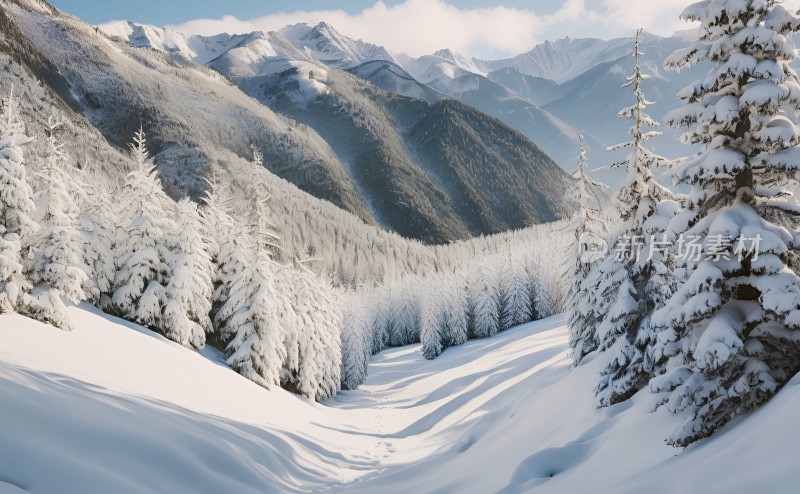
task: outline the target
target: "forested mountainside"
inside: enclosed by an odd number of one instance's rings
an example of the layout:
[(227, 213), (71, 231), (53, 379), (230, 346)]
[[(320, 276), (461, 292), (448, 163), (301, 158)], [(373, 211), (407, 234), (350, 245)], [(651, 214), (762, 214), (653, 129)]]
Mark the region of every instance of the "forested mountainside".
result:
[[(532, 152), (505, 157), (484, 141), (470, 142), (465, 152), (481, 161), (493, 160), (505, 176), (537, 176), (528, 182), (529, 195), (539, 199), (513, 216), (496, 196), (464, 199), (458, 191), (473, 188), (474, 184), (455, 182), (455, 191), (443, 187), (430, 173), (431, 167), (440, 166), (458, 170), (475, 164), (459, 162), (463, 156), (442, 154), (426, 148), (409, 149), (397, 115), (386, 112), (379, 101), (361, 100), (356, 103), (380, 111), (364, 120), (362, 109), (354, 102), (341, 106), (342, 99), (322, 88), (314, 93), (303, 89), (303, 97), (313, 96), (309, 103), (319, 100), (318, 108), (328, 112), (324, 121), (307, 119), (322, 128), (316, 129), (297, 120), (298, 115), (286, 110), (288, 117), (253, 99), (231, 83), (241, 66), (218, 57), (208, 66), (231, 69), (226, 74), (158, 50), (130, 46), (44, 4), (32, 1), (7, 1), (5, 9), (18, 34), (28, 39), (41, 57), (60, 73), (67, 85), (54, 88), (79, 111), (113, 144), (120, 146), (140, 123), (150, 137), (156, 161), (168, 191), (175, 197), (187, 191), (195, 200), (203, 193), (203, 177), (214, 163), (228, 168), (229, 154), (247, 157), (253, 144), (263, 151), (265, 164), (272, 172), (313, 195), (329, 201), (370, 223), (428, 243), (440, 243), (564, 217), (568, 209), (558, 192), (563, 191), (571, 179), (530, 142), (524, 143)], [(367, 92), (352, 87), (359, 79), (340, 77), (338, 95), (364, 94), (386, 95), (373, 86)], [(461, 113), (457, 123), (470, 131), (487, 117), (476, 112)], [(326, 124), (343, 113), (354, 122), (348, 126), (339, 125), (334, 139)], [(395, 102), (407, 115), (418, 111), (415, 100), (397, 97)], [(498, 123), (493, 130), (507, 140), (520, 139), (513, 130)], [(361, 149), (361, 156), (353, 156), (346, 147), (356, 145)], [(461, 180), (469, 174), (463, 169), (450, 177)], [(443, 126), (449, 113), (427, 113), (441, 116)], [(502, 196), (513, 196), (516, 191), (504, 190)], [(298, 92), (287, 87), (287, 98)], [(225, 53), (234, 56), (241, 47)], [(428, 118), (419, 121), (437, 125)], [(326, 72), (318, 68), (319, 77)]]
[[(2, 205), (6, 215), (0, 251), (5, 267), (0, 311), (16, 311), (66, 330), (74, 327), (64, 302), (87, 301), (108, 313), (148, 327), (185, 346), (200, 349), (207, 343), (224, 351), (229, 366), (263, 387), (280, 386), (318, 401), (364, 381), (368, 356), (385, 348), (421, 340), (428, 330), (441, 334), (435, 345), (442, 349), (476, 337), (485, 337), (516, 324), (549, 315), (563, 308), (563, 287), (551, 258), (526, 254), (529, 244), (555, 241), (551, 224), (492, 237), (472, 239), (434, 248), (367, 224), (330, 203), (306, 194), (264, 168), (261, 148), (253, 143), (248, 160), (228, 150), (219, 150), (206, 170), (171, 160), (164, 174), (155, 166), (143, 121), (124, 147), (104, 138), (88, 118), (72, 109), (86, 111), (74, 81), (64, 80), (23, 34), (9, 28), (3, 39), (9, 49), (1, 82), (9, 89), (2, 102), (2, 171), (15, 186)], [(51, 12), (46, 4), (26, 3), (20, 17), (30, 22), (47, 22)], [(444, 319), (424, 316), (441, 310), (458, 316), (465, 324), (442, 333)], [(182, 174), (202, 186), (199, 205), (180, 187)], [(475, 111), (453, 102), (442, 111), (454, 113), (454, 120), (474, 118)], [(68, 89), (68, 99), (34, 76), (38, 70)], [(501, 143), (502, 124), (488, 118), (483, 131)], [(236, 94), (237, 89), (210, 71), (211, 80)], [(458, 131), (444, 125), (445, 137), (460, 145)], [(412, 285), (430, 287), (432, 297), (422, 298)], [(461, 287), (479, 281), (481, 289), (467, 294)], [(392, 96), (368, 85), (386, 99), (386, 108), (392, 108)], [(367, 85), (342, 71), (338, 74), (352, 83)], [(475, 270), (462, 269), (466, 259), (473, 259)], [(567, 231), (560, 227), (555, 236), (563, 242)], [(510, 143), (504, 152), (516, 152)]]

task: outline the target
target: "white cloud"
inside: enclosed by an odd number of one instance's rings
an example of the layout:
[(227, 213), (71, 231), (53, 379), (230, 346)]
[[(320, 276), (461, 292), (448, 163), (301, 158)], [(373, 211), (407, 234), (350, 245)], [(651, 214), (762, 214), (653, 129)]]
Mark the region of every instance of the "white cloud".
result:
[[(286, 25), (301, 22), (315, 24), (324, 20), (346, 35), (379, 44), (397, 52), (405, 52), (415, 56), (431, 53), (442, 48), (449, 48), (470, 55), (486, 58), (495, 58), (523, 53), (541, 41), (557, 39), (565, 36), (610, 38), (631, 35), (636, 28), (643, 27), (649, 32), (666, 35), (691, 27), (679, 19), (679, 14), (691, 0), (565, 0), (560, 8), (551, 14), (540, 15), (529, 9), (517, 9), (500, 6), (476, 9), (459, 8), (440, 0), (407, 0), (401, 4), (389, 6), (380, 1), (355, 15), (339, 10), (286, 12), (247, 20), (226, 16), (219, 19), (198, 19), (171, 27), (183, 31), (198, 34), (241, 33), (257, 30), (276, 30)], [(800, 0), (787, 0), (784, 5), (793, 9), (800, 7)]]

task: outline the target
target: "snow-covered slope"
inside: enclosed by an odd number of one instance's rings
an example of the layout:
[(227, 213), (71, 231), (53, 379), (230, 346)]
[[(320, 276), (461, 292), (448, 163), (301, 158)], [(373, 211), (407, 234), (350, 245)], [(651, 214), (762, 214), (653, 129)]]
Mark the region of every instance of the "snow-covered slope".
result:
[(710, 493), (789, 492), (800, 479), (793, 452), (800, 438), (800, 430), (793, 426), (800, 401), (800, 381), (792, 382), (759, 411), (726, 428), (716, 438), (683, 452), (664, 446), (663, 438), (678, 419), (663, 412), (649, 413), (650, 397), (645, 393), (620, 406), (597, 411), (591, 392), (603, 362), (599, 359), (570, 370), (566, 330), (561, 316), (513, 329), (497, 337), (450, 349), (434, 362), (422, 359), (418, 345), (380, 353), (372, 360), (368, 381), (359, 391), (345, 392), (323, 404), (315, 404), (280, 390), (266, 391), (225, 368), (216, 353), (196, 354), (143, 329), (82, 307), (69, 309), (77, 325), (74, 333), (63, 332), (17, 315), (0, 315), (0, 492), (60, 493), (143, 492), (497, 492), (706, 492)]
[(211, 64), (221, 58), (225, 58), (231, 69), (222, 72), (232, 72), (236, 75), (266, 74), (276, 72), (270, 62), (291, 60), (304, 61), (316, 61), (331, 67), (349, 69), (366, 62), (380, 60), (397, 62), (395, 56), (382, 47), (344, 36), (325, 22), (312, 26), (302, 23), (288, 26), (278, 31), (258, 31), (242, 34), (222, 34), (211, 36), (194, 35), (179, 32), (174, 29), (134, 23), (129, 21), (114, 21), (101, 26), (105, 33), (126, 40), (131, 46), (152, 48), (177, 55), (202, 65)]
[[(401, 54), (394, 54), (382, 47), (347, 37), (325, 22), (317, 25), (298, 24), (286, 27), (277, 32), (257, 32), (241, 35), (224, 34), (210, 37), (178, 33), (173, 30), (121, 21), (104, 25), (102, 29), (112, 36), (119, 36), (133, 46), (154, 48), (197, 63), (206, 65), (241, 82), (241, 78), (269, 76), (310, 64), (318, 65), (316, 72), (329, 68), (342, 68), (389, 91), (406, 96), (434, 101), (445, 95), (458, 100), (499, 119), (532, 140), (559, 164), (569, 170), (578, 152), (577, 136), (580, 131), (539, 108), (521, 95), (490, 80), (475, 60), (448, 49), (440, 50), (433, 54), (416, 58)], [(587, 134), (590, 152), (596, 155), (601, 154), (607, 145)], [(248, 81), (246, 91), (260, 100), (261, 83), (254, 92), (252, 83)], [(369, 69), (379, 62), (384, 69), (380, 74)], [(398, 70), (387, 69), (386, 63), (396, 66)], [(317, 92), (303, 94), (314, 96)]]
[[(632, 102), (630, 92), (620, 87), (632, 66), (633, 37), (608, 40), (567, 38), (543, 43), (525, 53), (508, 59), (488, 61), (474, 59), (448, 49), (420, 57), (392, 53), (382, 47), (349, 38), (325, 23), (312, 27), (301, 23), (268, 35), (281, 38), (282, 44), (293, 47), (295, 51), (265, 50), (253, 54), (243, 46), (234, 48), (208, 65), (228, 74), (245, 73), (275, 73), (286, 68), (286, 60), (292, 58), (347, 69), (377, 63), (397, 64), (418, 82), (413, 84), (388, 71), (378, 80), (370, 70), (352, 72), (388, 90), (415, 97), (429, 96), (421, 86), (461, 101), (501, 120), (533, 141), (566, 170), (572, 171), (578, 150), (577, 135), (582, 133), (587, 139), (587, 152), (591, 168), (597, 168), (622, 159), (625, 153), (608, 154), (606, 148), (626, 139), (627, 123), (616, 119), (618, 111)], [(680, 34), (667, 39), (644, 33), (642, 37), (646, 68), (658, 77), (644, 88), (647, 95), (659, 103), (652, 110), (654, 118), (659, 119), (676, 104), (675, 94), (690, 81), (702, 76), (703, 68), (694, 68), (681, 74), (665, 73), (661, 67), (665, 55), (686, 43)], [(186, 36), (147, 26), (116, 24), (103, 28), (121, 35), (135, 45), (145, 44), (168, 52), (180, 51), (200, 63), (205, 63), (208, 43), (216, 46), (218, 37), (203, 38), (203, 42), (183, 41)], [(671, 158), (692, 152), (677, 141), (678, 132), (668, 131), (664, 137), (653, 142), (657, 151)], [(596, 176), (615, 188), (620, 177), (616, 174)], [(253, 33), (245, 37), (259, 37), (264, 34)]]
[[(516, 193), (520, 180), (475, 184), (466, 168), (472, 164), (445, 153), (412, 155), (403, 135), (416, 121), (403, 128), (380, 102), (365, 101), (385, 125), (362, 132), (366, 125), (357, 106), (344, 116), (332, 97), (326, 81), (332, 66), (345, 66), (376, 55), (368, 45), (341, 37), (327, 25), (286, 28), (287, 36), (277, 32), (203, 38), (128, 23), (116, 25), (126, 42), (107, 36), (71, 16), (35, 10), (30, 0), (0, 0), (13, 22), (70, 85), (59, 92), (111, 141), (122, 146), (142, 123), (168, 190), (177, 197), (187, 192), (197, 199), (206, 187), (203, 177), (215, 162), (229, 169), (229, 154), (247, 158), (252, 144), (264, 151), (264, 163), (273, 173), (369, 222), (401, 235), (431, 243), (442, 243), (558, 219), (569, 210), (562, 194), (571, 178), (529, 141), (516, 145), (527, 156), (497, 159), (498, 141), (517, 142), (520, 136), (511, 128), (496, 125), (497, 138), (490, 142), (473, 139), (462, 152), (504, 169), (500, 176), (536, 174), (534, 185), (525, 189), (526, 198)], [(457, 189), (472, 188), (479, 192), (491, 187), (502, 190), (489, 201), (457, 202), (442, 185), (431, 183), (424, 168), (436, 165), (464, 169), (453, 186)], [(357, 78), (342, 77), (340, 95), (350, 101), (361, 96)], [(428, 113), (418, 111), (418, 101), (399, 97), (391, 103), (402, 114), (418, 113), (418, 120)], [(462, 113), (464, 125), (473, 129), (487, 118), (477, 112)], [(279, 109), (270, 103), (275, 89), (293, 103), (291, 109)], [(327, 114), (307, 120), (305, 111), (317, 99)], [(332, 121), (345, 117), (356, 125), (329, 129)], [(371, 170), (359, 175), (352, 160), (367, 164)], [(508, 197), (524, 201), (523, 207), (505, 207)], [(205, 66), (193, 62), (209, 60)]]
[[(491, 61), (475, 61), (476, 66), (487, 72), (510, 67), (516, 68), (522, 73), (530, 76), (546, 78), (560, 84), (568, 81), (584, 73), (594, 67), (602, 63), (615, 60), (632, 52), (632, 39), (627, 37), (608, 40), (590, 38), (574, 39), (568, 37), (554, 41), (547, 41), (538, 45), (526, 53), (507, 59)], [(645, 34), (642, 38), (647, 41), (656, 37)]]

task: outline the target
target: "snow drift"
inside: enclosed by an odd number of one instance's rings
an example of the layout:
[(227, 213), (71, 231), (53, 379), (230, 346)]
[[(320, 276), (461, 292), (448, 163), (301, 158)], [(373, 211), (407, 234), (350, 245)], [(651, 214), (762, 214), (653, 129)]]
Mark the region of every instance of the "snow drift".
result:
[(700, 443), (683, 452), (665, 445), (662, 440), (679, 419), (664, 412), (648, 413), (650, 396), (641, 393), (628, 403), (597, 411), (592, 390), (604, 362), (602, 356), (571, 370), (563, 317), (557, 317), (525, 325), (493, 337), (448, 350), (436, 361), (424, 361), (418, 345), (389, 350), (373, 358), (367, 383), (358, 391), (343, 392), (321, 405), (280, 390), (266, 391), (223, 366), (220, 355), (211, 350), (195, 353), (137, 326), (120, 321), (83, 306), (68, 309), (76, 325), (74, 332), (64, 332), (17, 315), (0, 315), (0, 492), (64, 493), (125, 492), (483, 492), (642, 492), (784, 492), (800, 480), (792, 452), (800, 433), (792, 424), (800, 402), (797, 378), (759, 411), (728, 426), (712, 441)]

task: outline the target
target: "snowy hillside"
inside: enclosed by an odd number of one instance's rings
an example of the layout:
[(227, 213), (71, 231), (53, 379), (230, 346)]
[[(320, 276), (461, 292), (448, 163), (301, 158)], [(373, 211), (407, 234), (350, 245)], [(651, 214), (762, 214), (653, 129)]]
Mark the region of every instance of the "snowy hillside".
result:
[[(327, 68), (342, 68), (388, 91), (413, 98), (437, 101), (444, 95), (456, 99), (500, 120), (528, 137), (565, 169), (572, 170), (577, 151), (577, 136), (581, 131), (533, 103), (531, 99), (488, 78), (475, 61), (451, 50), (443, 49), (431, 55), (416, 58), (401, 54), (394, 54), (379, 46), (347, 37), (325, 22), (317, 25), (296, 24), (274, 32), (255, 32), (239, 35), (222, 34), (214, 36), (189, 35), (170, 29), (119, 21), (103, 25), (102, 29), (111, 36), (119, 37), (135, 47), (149, 47), (168, 53), (180, 60), (187, 60), (210, 67), (233, 78), (245, 91), (257, 99), (263, 99), (264, 88), (274, 85), (274, 78), (280, 74), (313, 67), (314, 74), (324, 73)], [(295, 91), (294, 99), (302, 101), (303, 111), (307, 103), (326, 93), (313, 81), (304, 81), (305, 89), (299, 94)], [(592, 137), (588, 130), (587, 143), (591, 156), (603, 156), (608, 144)], [(372, 67), (378, 62), (385, 69), (377, 74)], [(326, 129), (311, 124), (318, 132), (324, 133)], [(346, 167), (348, 159), (345, 155), (343, 160)], [(367, 195), (366, 200), (368, 206), (371, 200)], [(336, 141), (330, 144), (336, 149)]]
[[(313, 26), (298, 24), (270, 33), (256, 32), (239, 35), (198, 36), (179, 33), (169, 29), (124, 22), (116, 22), (102, 26), (105, 31), (126, 40), (133, 46), (147, 46), (211, 67), (230, 76), (270, 76), (307, 63), (317, 64), (319, 72), (327, 67), (342, 68), (391, 92), (432, 101), (443, 95), (456, 99), (500, 120), (527, 136), (567, 171), (572, 171), (578, 151), (578, 134), (585, 135), (590, 168), (598, 168), (624, 158), (624, 154), (607, 152), (606, 148), (615, 144), (627, 133), (627, 124), (615, 118), (619, 108), (630, 104), (629, 95), (621, 86), (632, 67), (632, 37), (611, 40), (566, 38), (538, 45), (529, 51), (508, 59), (488, 61), (474, 59), (448, 49), (420, 57), (397, 54), (371, 43), (350, 38), (324, 23)], [(658, 77), (650, 84), (658, 105), (653, 110), (655, 118), (659, 119), (676, 105), (675, 93), (692, 80), (703, 77), (701, 71), (690, 69), (679, 74), (665, 73), (661, 68), (664, 57), (685, 41), (682, 37), (663, 38), (645, 34), (642, 44), (647, 57), (646, 66)], [(689, 150), (677, 141), (678, 132), (670, 131), (653, 145), (661, 154), (676, 158)], [(615, 189), (621, 178), (618, 174), (594, 174)], [(362, 68), (379, 63), (385, 69), (379, 74)]]
[(488, 72), (511, 67), (518, 69), (522, 73), (530, 76), (546, 78), (560, 84), (571, 80), (600, 64), (618, 59), (631, 53), (630, 38), (621, 38), (609, 40), (593, 39), (572, 39), (568, 37), (554, 41), (547, 41), (520, 55), (508, 59), (492, 61), (475, 61), (477, 66)]
[[(248, 154), (241, 138), (250, 136), (252, 143), (265, 148), (265, 163), (270, 170), (307, 191), (388, 230), (429, 243), (442, 243), (563, 218), (569, 209), (562, 196), (570, 180), (548, 156), (509, 127), (498, 125), (479, 112), (467, 111), (450, 100), (434, 105), (420, 105), (417, 99), (392, 97), (345, 74), (335, 74), (336, 67), (354, 68), (364, 60), (388, 58), (383, 49), (341, 36), (328, 25), (295, 25), (278, 32), (205, 37), (184, 35), (171, 30), (118, 22), (105, 28), (114, 36), (120, 36), (135, 48), (125, 47), (122, 41), (103, 36), (81, 39), (79, 48), (90, 60), (86, 71), (102, 72), (107, 65), (128, 67), (127, 72), (111, 74), (126, 83), (135, 76), (148, 80), (145, 69), (132, 65), (126, 56), (95, 57), (118, 43), (123, 54), (163, 68), (160, 72), (177, 76), (160, 82), (165, 87), (177, 86), (189, 94), (179, 100), (145, 97), (147, 111), (190, 122), (191, 134), (200, 134), (206, 114), (225, 114), (196, 93), (207, 88), (195, 79), (196, 72), (222, 74), (239, 86), (236, 96), (246, 98), (245, 111), (287, 117), (257, 135), (248, 134), (257, 127), (246, 120), (225, 123), (233, 129), (230, 142), (219, 142), (195, 160), (199, 169), (216, 160), (219, 149), (229, 149), (240, 156)], [(40, 41), (47, 54), (59, 65), (65, 57), (60, 43), (53, 46), (45, 34), (56, 25), (65, 24), (70, 38), (89, 27), (68, 17), (32, 15), (23, 8), (13, 10), (28, 36)], [(450, 153), (451, 139), (444, 139), (429, 145), (415, 143), (411, 135), (438, 137), (442, 129), (455, 129), (457, 135), (476, 134), (486, 124), (492, 127), (492, 140), (468, 139), (458, 150), (464, 157)], [(110, 99), (129, 113), (142, 113), (140, 98), (127, 98), (138, 90), (132, 89), (117, 96), (94, 90), (83, 99), (105, 102)], [(123, 116), (109, 115), (105, 105), (87, 110), (94, 120), (113, 127), (104, 131), (117, 137)], [(488, 194), (472, 180), (473, 168), (483, 168), (482, 163), (490, 163), (497, 180)], [(158, 120), (148, 130), (158, 145), (164, 128)], [(203, 148), (220, 137), (209, 134), (196, 145)], [(166, 62), (148, 47), (167, 53), (174, 66)], [(168, 156), (173, 167), (175, 152), (155, 158), (160, 166)], [(497, 142), (508, 142), (523, 153), (511, 152)], [(202, 98), (199, 104), (187, 108), (184, 99)], [(521, 198), (520, 204), (509, 206), (507, 198)], [(283, 155), (274, 151), (279, 145), (287, 145)], [(191, 80), (191, 87), (184, 89), (182, 78)], [(299, 137), (308, 144), (294, 144)], [(163, 101), (168, 108), (155, 108)], [(294, 131), (282, 133), (287, 125)]]
[[(728, 427), (717, 439), (681, 453), (660, 441), (677, 419), (663, 412), (648, 413), (650, 397), (643, 393), (628, 403), (597, 411), (591, 392), (601, 363), (599, 358), (570, 372), (566, 329), (560, 316), (449, 350), (434, 362), (422, 359), (418, 345), (391, 350), (373, 357), (368, 381), (359, 391), (345, 392), (320, 405), (279, 390), (266, 391), (221, 365), (220, 356), (209, 349), (201, 356), (134, 325), (119, 321), (86, 308), (70, 308), (77, 329), (67, 333), (19, 316), (0, 315), (0, 393), (4, 396), (0, 424), (0, 492), (9, 493), (193, 492), (493, 492), (653, 492), (783, 492), (800, 480), (791, 452), (800, 435), (791, 424), (800, 401), (800, 389), (794, 381), (760, 411)], [(752, 470), (753, 465), (770, 465), (769, 469)]]

